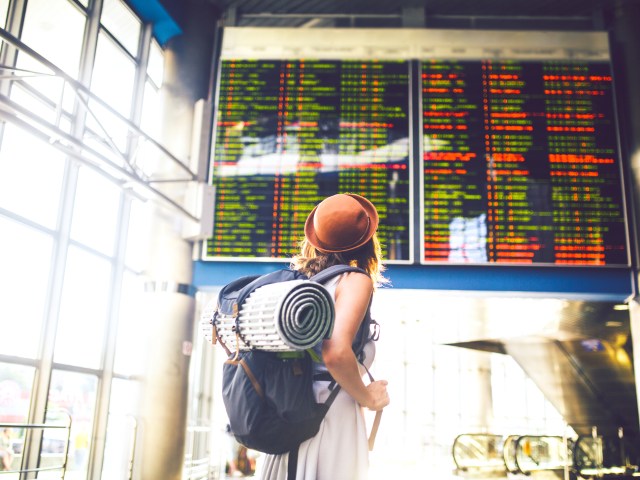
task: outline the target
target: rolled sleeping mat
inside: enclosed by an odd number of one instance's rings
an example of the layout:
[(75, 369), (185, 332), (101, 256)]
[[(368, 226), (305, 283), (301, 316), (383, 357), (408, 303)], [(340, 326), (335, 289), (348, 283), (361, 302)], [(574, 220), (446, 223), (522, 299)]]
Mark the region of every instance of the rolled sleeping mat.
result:
[(333, 299), (325, 287), (318, 283), (302, 280), (294, 280), (265, 285), (258, 288), (247, 297), (238, 314), (239, 339), (236, 335), (235, 328), (236, 322), (234, 317), (229, 315), (217, 315), (216, 320), (216, 328), (219, 336), (230, 350), (235, 350), (237, 338), (239, 350), (247, 350), (252, 348), (270, 351), (297, 351), (309, 349), (331, 335), (335, 318), (335, 309)]

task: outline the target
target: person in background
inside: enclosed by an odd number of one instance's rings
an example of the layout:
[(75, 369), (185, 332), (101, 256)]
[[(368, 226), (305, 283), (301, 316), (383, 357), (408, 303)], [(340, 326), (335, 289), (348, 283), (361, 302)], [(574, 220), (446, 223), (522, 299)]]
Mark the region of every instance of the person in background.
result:
[(11, 431), (9, 428), (5, 428), (2, 433), (0, 440), (0, 455), (2, 459), (2, 470), (11, 470), (11, 467), (14, 453), (12, 448)]
[[(328, 398), (333, 380), (342, 387), (324, 419), (316, 436), (302, 443), (296, 452), (277, 455), (266, 455), (258, 473), (263, 480), (282, 480), (294, 478), (298, 480), (313, 480), (366, 479), (368, 471), (368, 447), (366, 427), (362, 407), (379, 412), (389, 403), (386, 380), (377, 380), (366, 386), (362, 379), (363, 371), (352, 349), (352, 344), (369, 306), (375, 287), (386, 281), (382, 275), (381, 248), (376, 233), (379, 220), (378, 212), (372, 203), (364, 197), (353, 194), (338, 194), (326, 198), (311, 211), (305, 223), (305, 237), (301, 244), (300, 253), (291, 260), (293, 268), (311, 276), (333, 265), (342, 264), (359, 267), (367, 273), (349, 272), (341, 275), (324, 284), (335, 300), (335, 321), (331, 338), (323, 341), (317, 348), (323, 361), (314, 364), (314, 390), (317, 402), (323, 402)], [(363, 364), (369, 369), (375, 353), (374, 343), (370, 340), (365, 347)]]

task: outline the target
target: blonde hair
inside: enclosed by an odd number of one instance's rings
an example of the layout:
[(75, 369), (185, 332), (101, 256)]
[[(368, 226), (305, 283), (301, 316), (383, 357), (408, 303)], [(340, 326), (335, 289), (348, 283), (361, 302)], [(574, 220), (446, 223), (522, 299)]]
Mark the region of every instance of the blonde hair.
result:
[(368, 273), (375, 287), (388, 283), (388, 280), (382, 274), (385, 269), (382, 261), (381, 245), (376, 233), (365, 245), (350, 251), (336, 253), (324, 253), (319, 251), (304, 238), (300, 244), (300, 253), (294, 256), (291, 263), (293, 269), (300, 271), (308, 276), (313, 275), (331, 266), (341, 264), (348, 265), (360, 268)]

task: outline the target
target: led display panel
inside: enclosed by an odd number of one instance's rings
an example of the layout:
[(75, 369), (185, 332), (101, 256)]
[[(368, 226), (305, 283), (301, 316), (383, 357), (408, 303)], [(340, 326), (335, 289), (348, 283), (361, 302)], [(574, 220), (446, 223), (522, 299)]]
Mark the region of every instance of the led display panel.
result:
[(616, 130), (611, 70), (608, 62), (580, 60), (501, 60), (467, 61), (433, 60), (422, 62), (421, 72), (423, 133), (424, 262), (547, 264), (564, 265), (627, 265), (628, 257), (624, 204)]
[(629, 240), (608, 41), (605, 32), (511, 32), (392, 29), (272, 29), (226, 28), (218, 77), (211, 179), (216, 191), (213, 237), (205, 242), (204, 259), (285, 259), (296, 253), (307, 213), (326, 196), (340, 192), (360, 193), (373, 201), (382, 216), (379, 231), (385, 260), (390, 263), (570, 266), (629, 266)]
[(411, 261), (410, 212), (409, 63), (403, 60), (274, 58), (268, 59), (222, 58), (220, 69), (212, 177), (215, 188), (214, 236), (206, 242), (206, 259), (235, 258), (268, 259), (289, 258), (298, 251), (306, 216), (322, 199), (332, 194), (349, 192), (363, 195), (375, 204), (380, 214), (379, 236), (386, 260)]

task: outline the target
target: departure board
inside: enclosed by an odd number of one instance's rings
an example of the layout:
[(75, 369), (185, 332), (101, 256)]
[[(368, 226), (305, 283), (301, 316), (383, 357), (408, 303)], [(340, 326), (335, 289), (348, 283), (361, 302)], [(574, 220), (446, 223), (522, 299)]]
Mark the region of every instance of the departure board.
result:
[(426, 60), (421, 63), (422, 112), (423, 230), (423, 262), (544, 264), (565, 265), (628, 265), (628, 256), (624, 200), (617, 140), (611, 70), (608, 62), (556, 60), (543, 61), (497, 60), (472, 61)]
[(228, 258), (289, 258), (298, 251), (306, 216), (323, 198), (336, 193), (356, 193), (364, 196), (376, 204), (380, 217), (379, 234), (385, 259), (392, 261), (411, 261), (411, 207), (409, 117), (409, 63), (405, 61), (349, 60), (274, 60), (226, 59), (221, 62), (212, 175), (215, 191), (214, 236), (206, 242), (205, 259)]
[(297, 252), (307, 214), (323, 199), (335, 193), (358, 193), (370, 199), (380, 211), (379, 235), (386, 263), (565, 266), (629, 266), (629, 236), (607, 32), (495, 31), (416, 29), (264, 28), (225, 28), (217, 77), (210, 180), (215, 189), (213, 236), (204, 242), (203, 259), (287, 260)]

